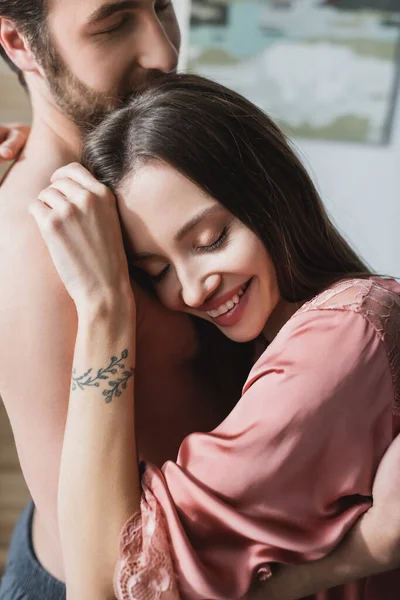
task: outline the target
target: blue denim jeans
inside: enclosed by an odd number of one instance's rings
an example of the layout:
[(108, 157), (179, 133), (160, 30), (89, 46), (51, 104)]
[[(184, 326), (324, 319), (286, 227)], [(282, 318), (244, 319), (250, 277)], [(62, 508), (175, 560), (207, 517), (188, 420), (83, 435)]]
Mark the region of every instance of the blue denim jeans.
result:
[(66, 588), (63, 582), (56, 579), (45, 570), (39, 562), (34, 551), (32, 541), (32, 519), (35, 505), (31, 502), (26, 507), (22, 513), (16, 525), (11, 542), (6, 570), (0, 584), (0, 600), (66, 600)]

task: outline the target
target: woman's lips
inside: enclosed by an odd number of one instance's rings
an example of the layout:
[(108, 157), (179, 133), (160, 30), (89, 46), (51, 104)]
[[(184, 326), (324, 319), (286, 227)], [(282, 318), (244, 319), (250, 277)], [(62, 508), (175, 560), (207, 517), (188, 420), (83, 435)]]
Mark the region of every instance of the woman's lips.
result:
[(248, 285), (249, 281), (237, 286), (231, 290), (218, 297), (210, 299), (210, 300), (206, 302), (201, 306), (196, 309), (203, 312), (208, 312), (214, 310), (216, 310), (228, 301), (237, 294)]
[(236, 325), (240, 321), (242, 317), (247, 304), (252, 287), (253, 277), (245, 285), (245, 289), (243, 295), (241, 295), (238, 303), (231, 309), (227, 312), (223, 314), (216, 317), (211, 317), (213, 323), (219, 326), (224, 327), (228, 327)]

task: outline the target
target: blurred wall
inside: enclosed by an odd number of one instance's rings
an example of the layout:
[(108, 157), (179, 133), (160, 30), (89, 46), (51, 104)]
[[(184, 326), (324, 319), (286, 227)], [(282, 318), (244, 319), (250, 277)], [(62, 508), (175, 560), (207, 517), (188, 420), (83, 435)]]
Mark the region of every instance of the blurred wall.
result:
[(30, 110), (28, 97), (20, 85), (17, 77), (8, 67), (3, 60), (0, 60), (0, 113), (1, 121), (12, 122), (16, 122), (21, 121), (28, 124), (30, 118)]
[[(314, 179), (331, 216), (342, 232), (364, 258), (377, 272), (390, 274), (400, 277), (400, 90), (391, 142), (389, 146), (369, 146), (353, 144), (323, 142), (300, 139), (293, 140)], [(175, 0), (176, 11), (181, 24), (182, 38), (181, 69), (185, 68), (187, 55), (190, 0)]]
[(296, 140), (296, 144), (309, 166), (327, 207), (331, 215), (341, 230), (376, 271), (393, 275), (400, 278), (400, 100), (396, 112), (392, 140), (389, 146), (365, 146), (353, 144), (330, 143), (302, 140)]

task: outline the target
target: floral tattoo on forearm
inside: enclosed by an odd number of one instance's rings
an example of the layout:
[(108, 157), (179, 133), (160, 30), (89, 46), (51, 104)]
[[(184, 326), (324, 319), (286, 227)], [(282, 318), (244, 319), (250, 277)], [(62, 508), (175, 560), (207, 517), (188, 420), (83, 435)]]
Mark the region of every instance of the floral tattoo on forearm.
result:
[(72, 372), (72, 391), (78, 389), (83, 390), (88, 387), (100, 387), (101, 380), (107, 380), (109, 388), (103, 390), (102, 394), (105, 398), (105, 403), (111, 403), (114, 398), (121, 396), (122, 390), (126, 389), (128, 380), (134, 375), (135, 368), (126, 368), (124, 361), (128, 358), (128, 351), (126, 348), (122, 353), (119, 359), (115, 356), (111, 357), (110, 362), (107, 367), (98, 370), (96, 375), (92, 374), (93, 370), (92, 367), (82, 375), (77, 378), (75, 367)]

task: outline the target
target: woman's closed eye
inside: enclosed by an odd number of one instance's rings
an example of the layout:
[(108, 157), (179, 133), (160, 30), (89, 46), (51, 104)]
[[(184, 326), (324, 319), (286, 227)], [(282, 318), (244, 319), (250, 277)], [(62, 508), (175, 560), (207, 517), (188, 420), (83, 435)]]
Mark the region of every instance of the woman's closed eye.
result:
[(227, 240), (229, 232), (230, 227), (226, 225), (218, 237), (213, 243), (205, 245), (199, 245), (196, 247), (196, 251), (199, 252), (211, 252), (216, 250), (222, 246)]
[(162, 280), (167, 273), (170, 267), (170, 265), (166, 265), (163, 270), (159, 273), (155, 275), (153, 275), (149, 274), (149, 277), (152, 282), (152, 283), (156, 284), (162, 281)]
[[(195, 252), (211, 252), (215, 251), (221, 247), (227, 241), (230, 227), (226, 225), (216, 240), (210, 244), (204, 245), (195, 245)], [(155, 284), (160, 283), (164, 278), (167, 274), (170, 268), (170, 265), (166, 265), (159, 273), (155, 275), (149, 274), (150, 280)]]

